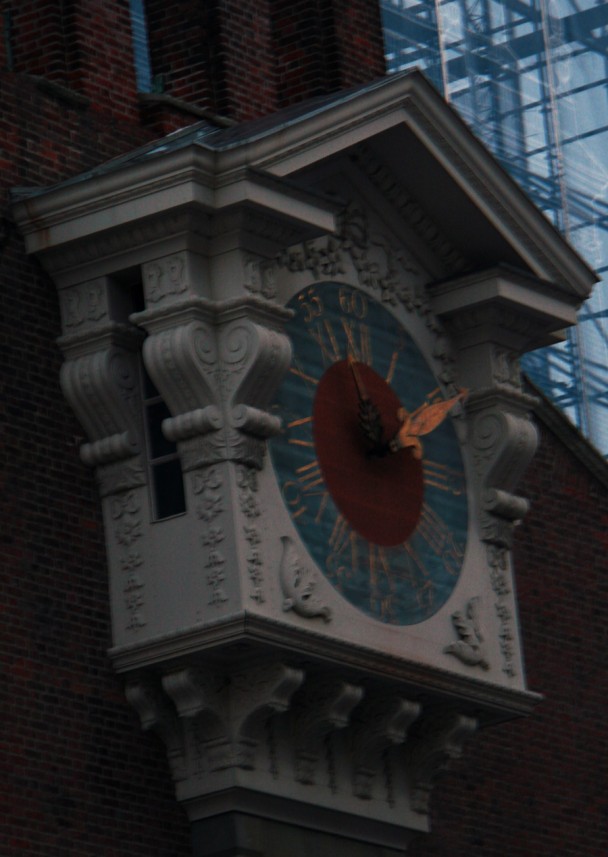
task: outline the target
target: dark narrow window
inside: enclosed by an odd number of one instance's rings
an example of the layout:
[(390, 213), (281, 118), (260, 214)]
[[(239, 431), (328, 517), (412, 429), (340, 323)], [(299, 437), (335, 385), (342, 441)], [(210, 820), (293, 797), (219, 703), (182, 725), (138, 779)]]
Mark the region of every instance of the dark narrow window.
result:
[(155, 521), (183, 513), (185, 509), (185, 500), (181, 464), (175, 443), (167, 440), (162, 431), (162, 421), (171, 416), (167, 406), (142, 365), (142, 398), (151, 496)]
[(153, 88), (152, 74), (144, 0), (130, 0), (130, 7), (134, 63), (136, 75), (137, 88), (139, 92), (151, 92)]

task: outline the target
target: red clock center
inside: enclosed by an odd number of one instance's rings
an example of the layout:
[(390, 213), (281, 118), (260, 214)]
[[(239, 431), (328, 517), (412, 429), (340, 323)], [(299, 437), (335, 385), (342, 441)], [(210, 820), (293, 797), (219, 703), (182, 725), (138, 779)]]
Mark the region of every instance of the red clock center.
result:
[(358, 534), (372, 543), (383, 546), (393, 546), (405, 542), (416, 528), (421, 514), (424, 488), (422, 463), (408, 447), (382, 456), (370, 454), (370, 447), (360, 423), (358, 382), (379, 412), (385, 443), (396, 434), (401, 425), (397, 416), (401, 403), (390, 385), (368, 365), (356, 363), (356, 375), (346, 360), (333, 364), (323, 375), (318, 385), (313, 408), (313, 434), (318, 461), (327, 486), (341, 514)]

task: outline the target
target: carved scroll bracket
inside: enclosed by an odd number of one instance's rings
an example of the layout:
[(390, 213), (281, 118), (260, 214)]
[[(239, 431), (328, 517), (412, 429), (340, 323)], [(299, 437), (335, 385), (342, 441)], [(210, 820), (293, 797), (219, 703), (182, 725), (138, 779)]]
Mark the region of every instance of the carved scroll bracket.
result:
[(288, 339), (282, 332), (282, 326), (292, 313), (277, 305), (272, 305), (258, 298), (249, 297), (219, 306), (217, 314), (220, 367), (220, 382), (226, 422), (226, 457), (261, 469), (266, 439), (280, 432), (280, 421), (268, 412), (267, 408), (277, 387), (288, 368), (291, 358), (291, 347)]
[(484, 541), (511, 546), (513, 525), (527, 512), (527, 502), (513, 492), (537, 447), (537, 432), (529, 416), (535, 401), (522, 390), (519, 357), (543, 332), (550, 319), (543, 318), (537, 307), (532, 312), (525, 301), (538, 304), (543, 284), (506, 269), (497, 268), (429, 286), (435, 310), (444, 323), (454, 345), (459, 383), (469, 391), (466, 407), (469, 429), (468, 434), (474, 468), (481, 521), (481, 536)]
[[(219, 674), (189, 667), (166, 675), (162, 679), (162, 689), (134, 691), (132, 683), (127, 689), (127, 696), (139, 712), (144, 729), (154, 726), (166, 741), (169, 752), (176, 756), (180, 747), (191, 756), (188, 762), (191, 771), (203, 768), (211, 772), (234, 768), (255, 769), (257, 747), (266, 740), (265, 725), (270, 717), (286, 711), (294, 693), (303, 681), (304, 675), (302, 671), (280, 663), (272, 662), (246, 671), (235, 670), (228, 674)], [(166, 716), (171, 709), (173, 718)]]
[(422, 706), (417, 702), (391, 696), (366, 699), (356, 712), (350, 734), (353, 757), (353, 792), (355, 796), (369, 801), (374, 793), (374, 784), (381, 774), (385, 772), (386, 788), (389, 804), (393, 799), (390, 777), (386, 776), (386, 753), (390, 748), (405, 744), (409, 728), (421, 714)]
[[(126, 325), (107, 321), (94, 329), (64, 336), (58, 341), (66, 358), (61, 370), (60, 381), (64, 393), (90, 439), (81, 448), (81, 457), (84, 463), (92, 467), (99, 467), (102, 494), (143, 484), (143, 475), (137, 456), (140, 450), (140, 413), (138, 355), (141, 338), (138, 332)], [(119, 474), (126, 466), (128, 473)]]
[(538, 442), (538, 433), (528, 414), (522, 411), (521, 400), (512, 401), (510, 397), (494, 394), (491, 390), (472, 393), (467, 406), (472, 425), (470, 435), (474, 468), (477, 479), (480, 514), (481, 538), (486, 542), (511, 547), (513, 526), (527, 513), (528, 502), (513, 492), (536, 450)]
[(449, 761), (460, 756), (464, 742), (476, 731), (477, 720), (457, 710), (445, 707), (445, 701), (417, 700), (403, 696), (404, 688), (390, 682), (347, 680), (339, 668), (319, 668), (310, 662), (304, 667), (275, 660), (244, 665), (235, 661), (213, 668), (194, 663), (178, 666), (161, 676), (155, 671), (134, 674), (127, 684), (127, 697), (139, 713), (143, 729), (153, 729), (165, 742), (179, 798), (195, 813), (198, 800), (234, 787), (255, 795), (255, 801), (289, 798), (291, 810), (299, 806), (306, 815), (312, 806), (372, 819), (381, 824), (421, 830), (427, 829), (430, 794), (436, 778)]
[(225, 460), (237, 461), (259, 468), (262, 463), (266, 439), (280, 430), (280, 422), (266, 410), (277, 386), (288, 367), (291, 354), (288, 340), (280, 330), (288, 312), (259, 298), (249, 296), (225, 302), (213, 302), (203, 298), (190, 298), (134, 314), (131, 319), (149, 332), (143, 350), (146, 368), (174, 416), (162, 424), (166, 436), (179, 443), (184, 469), (188, 470)]
[(295, 779), (302, 783), (315, 784), (320, 760), (325, 754), (325, 738), (331, 733), (348, 725), (352, 711), (358, 705), (364, 694), (362, 687), (349, 683), (325, 678), (306, 687), (305, 692), (299, 696), (298, 704), (294, 706), (292, 713), (292, 724), (294, 739)]
[(424, 814), (428, 813), (430, 797), (435, 780), (439, 773), (446, 768), (450, 761), (460, 758), (464, 744), (476, 731), (478, 724), (474, 718), (450, 711), (432, 716), (430, 715), (421, 722), (407, 750), (409, 772), (411, 779), (411, 803), (413, 811)]

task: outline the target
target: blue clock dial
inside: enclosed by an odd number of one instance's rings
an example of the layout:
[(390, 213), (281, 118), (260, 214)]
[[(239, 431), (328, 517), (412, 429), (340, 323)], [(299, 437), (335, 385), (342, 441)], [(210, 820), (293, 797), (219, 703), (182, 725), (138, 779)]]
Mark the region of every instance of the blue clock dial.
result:
[(283, 419), (283, 432), (270, 443), (271, 459), (290, 518), (315, 563), (339, 593), (357, 609), (387, 624), (406, 625), (421, 622), (433, 615), (448, 599), (460, 575), (466, 543), (468, 516), (463, 466), (459, 443), (445, 405), (432, 372), (415, 343), (392, 313), (359, 289), (324, 282), (297, 293), (288, 305), (295, 313), (287, 327), (294, 353), (291, 367), (279, 390), (274, 409)]

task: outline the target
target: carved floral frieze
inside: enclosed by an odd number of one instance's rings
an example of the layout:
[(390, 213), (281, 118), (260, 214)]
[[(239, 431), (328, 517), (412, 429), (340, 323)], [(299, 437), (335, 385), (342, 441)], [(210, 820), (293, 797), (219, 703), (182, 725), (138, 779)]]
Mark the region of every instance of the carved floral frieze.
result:
[(125, 627), (129, 632), (146, 626), (145, 607), (145, 577), (143, 527), (141, 501), (137, 491), (132, 490), (127, 493), (119, 494), (112, 497), (109, 504), (110, 514), (113, 525), (113, 535), (118, 548), (118, 557), (122, 574), (122, 588), (127, 618)]

